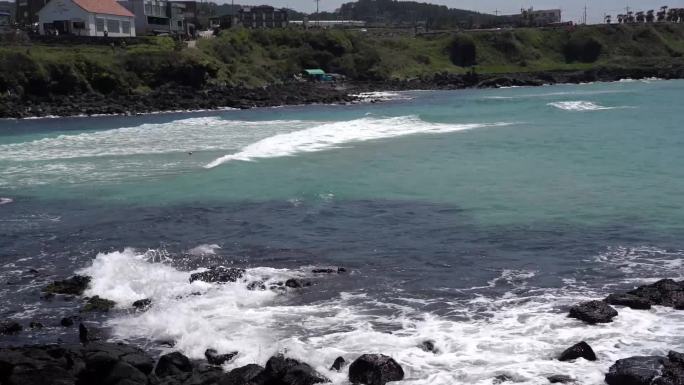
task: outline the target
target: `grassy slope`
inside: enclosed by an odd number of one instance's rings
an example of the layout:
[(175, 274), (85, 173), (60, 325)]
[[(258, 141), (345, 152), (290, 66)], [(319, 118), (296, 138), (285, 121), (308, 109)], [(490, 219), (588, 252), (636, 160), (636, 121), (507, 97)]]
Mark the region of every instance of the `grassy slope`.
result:
[[(102, 93), (141, 93), (170, 82), (198, 88), (213, 84), (258, 86), (285, 80), (305, 68), (320, 67), (328, 71), (342, 73), (353, 79), (366, 80), (405, 79), (432, 75), (439, 72), (464, 73), (471, 69), (455, 65), (453, 41), (460, 38), (475, 47), (474, 68), (478, 73), (499, 73), (585, 69), (597, 67), (640, 67), (684, 64), (684, 25), (657, 25), (623, 26), (613, 25), (580, 27), (572, 29), (521, 29), (500, 31), (463, 33), (456, 37), (452, 34), (441, 34), (419, 37), (396, 36), (387, 38), (366, 33), (339, 31), (307, 32), (296, 30), (250, 31), (244, 30), (226, 31), (218, 38), (199, 41), (198, 49), (180, 49), (170, 38), (144, 38), (134, 45), (114, 49), (106, 45), (76, 45), (62, 46), (1, 44), (0, 49), (0, 92), (33, 95), (96, 91)], [(573, 55), (568, 55), (568, 46), (576, 47)]]

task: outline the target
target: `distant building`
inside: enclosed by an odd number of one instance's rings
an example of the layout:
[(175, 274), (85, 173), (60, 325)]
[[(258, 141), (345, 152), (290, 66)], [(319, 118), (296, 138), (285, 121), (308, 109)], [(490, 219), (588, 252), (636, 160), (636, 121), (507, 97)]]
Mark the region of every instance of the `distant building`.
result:
[(358, 20), (310, 20), (305, 18), (305, 20), (295, 21), (289, 21), (289, 23), (304, 27), (305, 28), (320, 28), (324, 29), (335, 28), (363, 28), (368, 24), (364, 21)]
[(0, 33), (6, 32), (11, 30), (12, 20), (10, 12), (0, 11)]
[(562, 14), (560, 9), (544, 10), (535, 10), (532, 8), (527, 9), (522, 9), (519, 18), (520, 23), (526, 26), (540, 27), (555, 24), (560, 23), (562, 18)]
[(263, 6), (243, 7), (235, 13), (231, 12), (218, 16), (213, 17), (209, 19), (210, 28), (230, 28), (236, 26), (255, 29), (262, 28), (285, 28), (289, 24), (287, 9), (278, 9), (271, 6), (261, 5)]
[(282, 9), (277, 9), (271, 6), (261, 5), (263, 6), (244, 7), (238, 11), (237, 19), (237, 23), (242, 26), (248, 28), (285, 28), (288, 24), (288, 14), (286, 10)]
[(135, 15), (135, 27), (139, 35), (182, 34), (187, 34), (185, 19), (186, 4), (180, 2), (170, 2), (166, 0), (124, 0), (119, 2)]
[(38, 22), (38, 11), (42, 8), (47, 4), (48, 0), (17, 0), (16, 3), (16, 18), (15, 16), (16, 23), (23, 27), (30, 26)]
[(50, 0), (43, 8), (38, 11), (39, 29), (41, 34), (76, 35), (83, 36), (96, 36), (125, 37), (136, 36), (133, 14), (114, 0)]
[(184, 6), (183, 16), (187, 31), (190, 35), (194, 35), (194, 31), (201, 28), (205, 28), (209, 22), (207, 17), (202, 18), (202, 13), (200, 8), (201, 4), (196, 1), (181, 0), (181, 1), (174, 0), (170, 3), (179, 4)]

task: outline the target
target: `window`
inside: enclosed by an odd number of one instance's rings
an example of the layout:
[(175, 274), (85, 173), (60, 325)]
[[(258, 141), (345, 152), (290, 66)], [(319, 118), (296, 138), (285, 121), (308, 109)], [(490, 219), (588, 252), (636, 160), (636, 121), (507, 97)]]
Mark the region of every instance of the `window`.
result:
[(105, 20), (101, 18), (96, 18), (96, 28), (97, 32), (104, 32), (104, 28)]
[(121, 24), (122, 33), (126, 34), (130, 34), (131, 30), (131, 25), (129, 21), (122, 21)]
[(152, 14), (152, 5), (150, 4), (145, 4), (145, 14), (148, 15)]
[(73, 22), (72, 27), (73, 25), (73, 29), (85, 29), (85, 22)]
[(182, 28), (183, 27), (183, 23), (182, 21), (178, 21), (177, 24), (179, 28)]
[(120, 33), (120, 27), (119, 20), (113, 20), (109, 19), (111, 20), (107, 20), (107, 29), (109, 33)]

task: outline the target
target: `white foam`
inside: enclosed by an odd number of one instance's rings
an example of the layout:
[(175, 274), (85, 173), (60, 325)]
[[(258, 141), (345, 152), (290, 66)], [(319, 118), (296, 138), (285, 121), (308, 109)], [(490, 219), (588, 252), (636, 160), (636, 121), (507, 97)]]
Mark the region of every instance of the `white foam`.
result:
[[(121, 308), (140, 298), (151, 298), (154, 304), (147, 313), (121, 313), (110, 321), (115, 337), (123, 339), (144, 338), (151, 340), (172, 339), (178, 342), (174, 348), (193, 358), (201, 359), (206, 348), (240, 352), (236, 360), (226, 365), (227, 369), (251, 363), (263, 364), (274, 353), (281, 352), (309, 363), (337, 384), (348, 384), (345, 373), (332, 372), (327, 369), (338, 355), (350, 361), (362, 353), (382, 352), (395, 358), (405, 369), (406, 379), (396, 384), (427, 385), (475, 384), (491, 385), (495, 375), (506, 374), (521, 384), (545, 384), (547, 375), (569, 374), (585, 385), (602, 385), (604, 373), (615, 360), (634, 355), (663, 354), (669, 349), (680, 350), (684, 347), (684, 313), (668, 308), (657, 307), (646, 312), (619, 307), (619, 316), (610, 324), (590, 326), (566, 317), (566, 307), (579, 301), (601, 297), (606, 294), (571, 282), (559, 289), (528, 288), (524, 295), (515, 293), (493, 298), (480, 296), (472, 299), (456, 300), (448, 298), (408, 298), (400, 291), (384, 293), (381, 301), (366, 291), (340, 293), (337, 298), (311, 303), (290, 300), (294, 293), (279, 295), (270, 291), (248, 291), (245, 282), (214, 284), (187, 281), (191, 272), (180, 272), (163, 263), (150, 261), (164, 259), (153, 253), (139, 253), (127, 248), (122, 252), (99, 254), (91, 266), (80, 273), (92, 275), (93, 281), (85, 295), (98, 295), (116, 300)], [(559, 362), (555, 359), (562, 350), (581, 340), (587, 341), (597, 353), (598, 361)], [(309, 268), (298, 270), (256, 268), (247, 270), (246, 281), (268, 278), (267, 283), (308, 274)], [(534, 272), (507, 270), (497, 279), (524, 286)], [(436, 341), (437, 354), (422, 351), (417, 345), (428, 339)], [(443, 317), (423, 311), (424, 307), (437, 304), (448, 311)]]
[(208, 255), (215, 255), (217, 249), (221, 249), (220, 245), (214, 244), (202, 244), (191, 249), (187, 251), (191, 255), (197, 256)]
[(216, 117), (203, 117), (177, 120), (166, 123), (144, 124), (138, 126), (52, 137), (26, 142), (0, 145), (0, 160), (19, 161), (37, 161), (112, 156), (125, 156), (145, 154), (184, 153), (193, 151), (234, 149), (264, 137), (269, 136), (284, 129), (300, 129), (317, 123), (293, 120), (289, 121), (244, 121), (226, 120)]
[(207, 168), (212, 168), (231, 161), (251, 161), (257, 159), (289, 156), (301, 153), (316, 152), (335, 148), (342, 144), (397, 137), (415, 134), (434, 134), (454, 132), (483, 127), (504, 125), (508, 123), (474, 124), (451, 124), (426, 122), (415, 116), (404, 116), (389, 118), (374, 118), (370, 117), (344, 122), (327, 123), (303, 130), (280, 134), (269, 137), (247, 146), (238, 152), (218, 158), (205, 166)]
[(0, 197), (0, 205), (8, 204), (13, 202), (13, 199), (10, 198)]
[(556, 102), (548, 103), (547, 105), (555, 107), (562, 110), (571, 111), (587, 111), (608, 110), (620, 108), (627, 108), (625, 107), (607, 107), (599, 105), (593, 102), (587, 101), (564, 101), (560, 102)]

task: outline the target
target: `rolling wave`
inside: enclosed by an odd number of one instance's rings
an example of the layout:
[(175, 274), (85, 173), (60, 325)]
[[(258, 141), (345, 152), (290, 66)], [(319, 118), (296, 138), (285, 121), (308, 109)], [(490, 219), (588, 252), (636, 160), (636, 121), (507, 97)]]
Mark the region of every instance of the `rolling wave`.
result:
[(548, 103), (547, 105), (563, 110), (568, 111), (590, 111), (607, 110), (629, 108), (624, 106), (620, 107), (608, 107), (599, 105), (593, 102), (587, 101), (563, 101), (561, 102), (556, 102)]
[(250, 161), (258, 159), (289, 156), (300, 153), (317, 152), (335, 148), (340, 145), (344, 144), (397, 137), (414, 134), (433, 134), (453, 132), (477, 128), (508, 125), (511, 123), (456, 124), (434, 123), (425, 122), (416, 116), (405, 116), (389, 118), (364, 118), (351, 121), (328, 123), (297, 131), (275, 135), (251, 144), (236, 153), (223, 156), (207, 164), (204, 168), (213, 168), (230, 161)]

